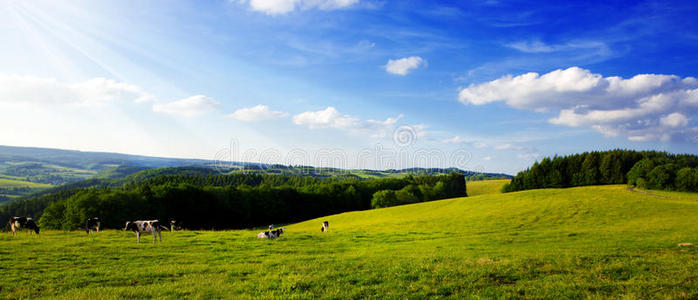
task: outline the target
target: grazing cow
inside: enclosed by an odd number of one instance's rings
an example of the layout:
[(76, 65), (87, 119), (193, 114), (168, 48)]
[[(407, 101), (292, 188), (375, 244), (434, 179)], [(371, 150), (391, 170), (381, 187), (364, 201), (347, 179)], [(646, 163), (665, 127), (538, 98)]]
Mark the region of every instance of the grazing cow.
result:
[(101, 225), (100, 219), (96, 217), (92, 217), (87, 219), (85, 224), (86, 234), (90, 235), (90, 232), (94, 230), (94, 231), (99, 232)]
[(162, 242), (160, 223), (158, 220), (147, 220), (143, 221), (140, 220), (136, 221), (127, 221), (124, 230), (130, 230), (137, 234), (137, 239), (140, 244), (140, 238), (142, 233), (147, 232), (151, 232), (154, 238), (153, 242), (154, 244), (159, 236), (160, 242)]
[(321, 229), (322, 232), (327, 232), (329, 229), (329, 223), (328, 221), (324, 221)]
[(265, 238), (272, 239), (279, 238), (282, 233), (283, 233), (284, 228), (279, 228), (279, 229), (267, 231), (260, 232), (257, 236), (257, 238)]
[[(16, 231), (25, 228), (32, 230), (34, 230), (38, 235), (39, 233), (39, 228), (32, 218), (29, 218), (25, 216), (21, 217), (11, 217), (8, 223), (9, 223), (12, 232), (14, 237), (16, 235)], [(31, 231), (28, 232), (31, 234)]]

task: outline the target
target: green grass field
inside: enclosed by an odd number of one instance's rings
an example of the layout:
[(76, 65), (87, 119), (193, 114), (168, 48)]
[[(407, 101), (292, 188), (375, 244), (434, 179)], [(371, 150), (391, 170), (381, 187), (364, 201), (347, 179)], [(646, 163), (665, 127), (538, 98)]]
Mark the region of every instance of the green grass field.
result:
[(26, 187), (33, 188), (47, 188), (52, 187), (52, 185), (32, 182), (19, 180), (10, 179), (4, 178), (0, 178), (0, 188)]
[(509, 178), (502, 180), (489, 180), (473, 181), (469, 181), (466, 183), (467, 187), (467, 192), (468, 196), (475, 196), (489, 194), (496, 194), (501, 193), (501, 189), (505, 184), (510, 182)]
[[(20, 180), (18, 180), (0, 177), (0, 206), (5, 202), (1, 201), (2, 197), (12, 199), (35, 192), (51, 187), (51, 185)], [(17, 188), (25, 188), (27, 189), (17, 190)]]
[[(621, 185), (613, 186), (537, 190), (503, 194), (489, 194), (374, 210), (339, 214), (287, 226), (286, 234), (278, 240), (257, 240), (253, 230), (165, 232), (163, 243), (152, 244), (147, 237), (138, 245), (132, 233), (110, 230), (88, 237), (82, 232), (46, 231), (37, 236), (23, 233), (16, 237), (6, 232), (0, 239), (0, 298), (98, 299), (123, 298), (277, 298), (281, 299), (332, 298), (550, 298), (617, 298), (621, 299), (652, 298), (694, 299), (698, 297), (698, 250), (694, 247), (677, 247), (678, 242), (698, 243), (698, 194), (663, 192), (659, 196), (629, 191)], [(322, 220), (330, 221), (330, 233), (320, 233)]]

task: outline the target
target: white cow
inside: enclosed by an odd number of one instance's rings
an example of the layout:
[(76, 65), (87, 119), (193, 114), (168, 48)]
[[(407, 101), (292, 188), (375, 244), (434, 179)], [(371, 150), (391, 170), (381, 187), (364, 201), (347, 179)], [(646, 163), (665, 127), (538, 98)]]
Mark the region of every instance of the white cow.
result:
[(125, 229), (123, 230), (130, 230), (137, 234), (137, 239), (140, 244), (140, 238), (142, 233), (148, 232), (152, 233), (154, 238), (153, 242), (154, 244), (159, 236), (160, 242), (162, 242), (160, 224), (158, 220), (147, 220), (143, 221), (139, 220), (137, 221), (130, 221), (126, 222)]

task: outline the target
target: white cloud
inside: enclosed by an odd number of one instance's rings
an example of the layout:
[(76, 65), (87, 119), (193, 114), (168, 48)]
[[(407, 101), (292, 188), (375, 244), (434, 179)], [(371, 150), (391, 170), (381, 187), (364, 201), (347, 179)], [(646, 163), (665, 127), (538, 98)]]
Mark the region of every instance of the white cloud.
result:
[(280, 15), (289, 13), (297, 9), (303, 10), (314, 9), (316, 8), (322, 10), (335, 10), (349, 7), (359, 2), (359, 0), (249, 0), (249, 7), (253, 10), (263, 12), (269, 15)]
[(545, 53), (555, 51), (555, 47), (548, 45), (544, 43), (539, 40), (534, 40), (530, 41), (521, 41), (513, 43), (507, 44), (508, 47), (518, 50), (522, 52), (531, 53)]
[(535, 160), (541, 155), (538, 153), (529, 153), (525, 154), (517, 154), (517, 158), (524, 160), (531, 161)]
[(360, 127), (360, 122), (359, 118), (347, 115), (342, 115), (333, 107), (328, 107), (324, 110), (303, 112), (294, 116), (292, 120), (295, 125), (307, 125), (310, 129), (323, 128), (351, 129)]
[[(363, 121), (358, 117), (349, 115), (342, 115), (335, 107), (327, 107), (326, 109), (317, 111), (307, 111), (293, 116), (292, 120), (294, 124), (299, 125), (306, 126), (311, 129), (330, 128), (344, 130), (356, 134), (367, 134), (373, 138), (383, 138), (389, 136), (395, 129), (398, 121), (403, 118), (402, 114), (395, 117), (390, 117), (385, 120), (373, 120), (371, 119)], [(427, 127), (425, 125), (414, 125), (417, 135), (421, 135), (421, 130)]]
[(493, 148), (496, 150), (509, 150), (520, 151), (528, 153), (536, 153), (538, 150), (534, 147), (509, 144), (501, 144), (503, 145), (498, 145)]
[(479, 148), (483, 148), (487, 147), (487, 144), (481, 142), (475, 141), (471, 139), (467, 139), (461, 136), (454, 136), (454, 137), (441, 140), (442, 143), (451, 144), (468, 144), (474, 147)]
[(454, 144), (462, 144), (466, 142), (466, 139), (462, 138), (464, 137), (457, 136), (455, 136), (452, 138), (442, 140), (443, 143)]
[(198, 116), (215, 111), (220, 105), (220, 103), (204, 95), (196, 95), (187, 98), (163, 104), (154, 104), (152, 108), (154, 112), (162, 113), (179, 116), (190, 117)]
[(429, 126), (425, 124), (416, 124), (414, 125), (410, 125), (416, 132), (418, 138), (423, 138), (428, 136), (430, 132), (426, 129), (430, 127)]
[(85, 81), (73, 83), (61, 82), (55, 79), (42, 77), (0, 74), (0, 102), (42, 103), (47, 104), (65, 104), (83, 106), (97, 106), (120, 102), (133, 102), (137, 103), (149, 101), (154, 98), (137, 86), (103, 78), (95, 78)]
[(689, 121), (687, 117), (680, 113), (672, 113), (662, 118), (661, 117), (660, 121), (662, 125), (669, 127), (685, 127), (688, 125), (688, 121)]
[(533, 40), (527, 40), (506, 44), (506, 46), (526, 53), (548, 53), (560, 51), (565, 51), (580, 50), (587, 51), (596, 49), (599, 52), (607, 54), (611, 52), (605, 43), (596, 41), (574, 41), (563, 44), (547, 44), (539, 40), (535, 39)]
[(490, 156), (486, 156), (482, 158), (484, 159), (482, 160), (488, 161), (492, 160), (492, 157)]
[(386, 65), (384, 66), (387, 72), (392, 74), (399, 75), (403, 76), (409, 74), (413, 70), (420, 67), (426, 65), (426, 61), (422, 58), (418, 56), (412, 56), (410, 57), (402, 58), (394, 60), (389, 59)]
[(231, 117), (240, 121), (250, 122), (255, 121), (266, 120), (280, 118), (284, 117), (288, 115), (288, 113), (280, 111), (274, 111), (270, 110), (268, 106), (264, 105), (257, 105), (253, 107), (239, 109), (232, 113), (227, 116)]
[[(684, 113), (698, 113), (698, 80), (692, 77), (682, 78), (674, 75), (642, 74), (626, 79), (619, 77), (605, 77), (577, 67), (572, 67), (564, 70), (559, 69), (546, 74), (530, 73), (517, 76), (508, 75), (489, 82), (464, 88), (459, 92), (459, 100), (465, 104), (480, 105), (500, 101), (512, 107), (543, 112), (548, 111), (558, 112), (558, 116), (548, 121), (553, 124), (575, 127), (580, 126), (588, 126), (607, 136), (623, 135), (634, 141), (669, 140), (682, 136), (689, 139), (694, 137), (684, 135), (684, 129), (689, 125), (689, 120)], [(692, 134), (696, 131), (685, 131)]]
[(396, 123), (404, 116), (401, 114), (394, 118), (388, 117), (385, 121), (375, 120), (368, 120), (364, 122), (363, 127), (367, 130), (371, 131), (371, 138), (382, 138), (387, 136), (394, 130)]

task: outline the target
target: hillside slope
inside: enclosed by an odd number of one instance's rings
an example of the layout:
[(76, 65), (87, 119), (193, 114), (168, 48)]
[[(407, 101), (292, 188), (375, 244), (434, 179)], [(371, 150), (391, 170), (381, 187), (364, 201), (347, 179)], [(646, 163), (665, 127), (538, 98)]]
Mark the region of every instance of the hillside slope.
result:
[(468, 196), (475, 196), (489, 194), (497, 194), (502, 193), (502, 189), (504, 185), (510, 182), (510, 179), (502, 179), (498, 180), (491, 180), (469, 181), (467, 182), (467, 186)]
[[(579, 240), (596, 241), (605, 236), (614, 238), (611, 242), (625, 247), (636, 244), (641, 247), (667, 247), (683, 241), (698, 239), (698, 194), (664, 192), (661, 197), (651, 193), (638, 193), (627, 190), (624, 185), (598, 186), (563, 189), (549, 189), (499, 194), (493, 194), (452, 199), (367, 211), (345, 213), (322, 218), (329, 221), (337, 231), (356, 231), (407, 232), (436, 233), (475, 240), (483, 239), (499, 248), (506, 244), (516, 244), (517, 249), (529, 242), (541, 246), (540, 236), (552, 242), (550, 250), (570, 244), (576, 247), (588, 247)], [(316, 231), (321, 219), (316, 219), (289, 226), (289, 231), (308, 232)], [(598, 243), (587, 246), (597, 249)]]
[[(8, 234), (0, 236), (0, 268), (10, 272), (0, 272), (0, 298), (40, 297), (63, 298), (166, 298), (306, 298), (319, 297), (342, 298), (406, 298), (447, 297), (466, 298), (470, 295), (487, 298), (698, 298), (698, 253), (694, 246), (678, 247), (678, 243), (698, 243), (698, 194), (663, 192), (659, 195), (628, 191), (625, 185), (527, 191), (503, 194), (491, 194), (334, 215), (286, 226), (286, 232), (281, 239), (270, 241), (253, 238), (259, 230), (212, 231), (189, 231), (165, 233), (162, 244), (136, 243), (133, 234), (109, 230), (87, 238), (84, 232), (42, 232), (40, 236), (21, 235), (13, 238)], [(330, 231), (322, 234), (319, 227), (324, 219), (330, 222)], [(12, 251), (21, 246), (24, 251)]]

